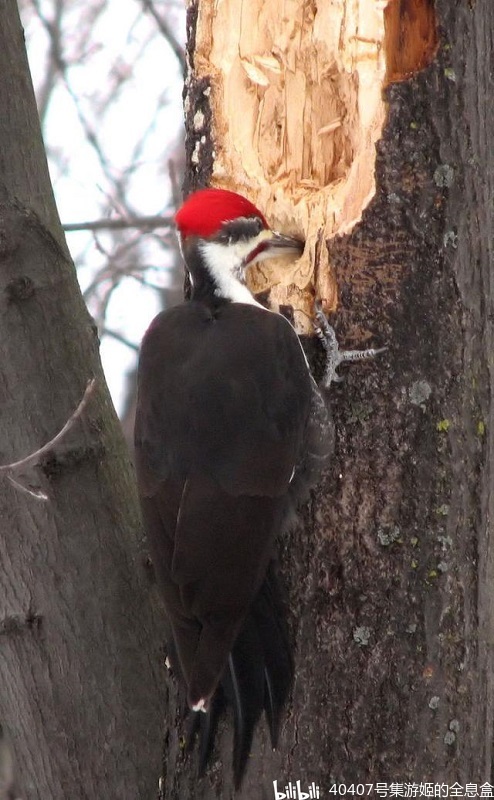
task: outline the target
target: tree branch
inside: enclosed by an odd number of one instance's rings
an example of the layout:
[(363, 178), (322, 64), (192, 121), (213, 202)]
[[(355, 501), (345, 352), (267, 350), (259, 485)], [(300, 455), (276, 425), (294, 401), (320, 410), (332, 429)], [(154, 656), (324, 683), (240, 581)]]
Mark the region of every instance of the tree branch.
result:
[[(5, 473), (14, 472), (39, 460), (42, 455), (53, 449), (56, 444), (66, 435), (73, 426), (84, 410), (96, 385), (96, 379), (94, 378), (88, 382), (83, 396), (76, 409), (60, 431), (48, 442), (40, 448), (22, 459), (9, 464), (0, 466), (0, 474)], [(26, 489), (26, 487), (21, 487), (34, 496), (40, 496)], [(19, 485), (9, 475), (8, 477), (14, 485)]]
[(75, 223), (68, 223), (63, 225), (63, 229), (68, 232), (87, 230), (91, 231), (133, 229), (152, 230), (159, 228), (170, 228), (173, 222), (171, 217), (167, 217), (157, 215), (153, 216), (147, 216), (124, 219), (104, 219)]
[(112, 338), (135, 352), (139, 352), (139, 345), (132, 342), (124, 336), (116, 331), (106, 328), (104, 328), (101, 334), (101, 338), (106, 335)]
[(172, 32), (170, 27), (166, 21), (159, 15), (154, 6), (152, 0), (142, 0), (143, 8), (151, 14), (156, 22), (159, 30), (170, 46), (176, 57), (179, 62), (183, 75), (185, 76), (186, 65), (185, 52)]

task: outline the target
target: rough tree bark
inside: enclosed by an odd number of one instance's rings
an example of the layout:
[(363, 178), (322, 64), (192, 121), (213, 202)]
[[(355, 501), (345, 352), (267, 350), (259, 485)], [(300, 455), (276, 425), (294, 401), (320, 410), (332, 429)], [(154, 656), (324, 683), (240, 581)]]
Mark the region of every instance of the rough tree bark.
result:
[[(189, 73), (186, 94), (189, 168), (187, 189), (211, 183), (247, 192), (275, 224), (308, 234), (308, 260), (286, 279), (273, 267), (271, 300), (291, 312), (300, 328), (316, 286), (345, 346), (362, 346), (366, 338), (390, 348), (384, 360), (350, 369), (330, 397), (337, 433), (335, 458), (295, 531), (281, 546), (296, 657), (296, 680), (279, 750), (271, 753), (265, 729), (259, 731), (243, 788), (236, 797), (273, 798), (273, 780), (315, 782), (326, 797), (333, 782), (492, 782), (493, 695), (493, 525), (494, 514), (493, 301), (492, 267), (494, 154), (489, 140), (494, 126), (492, 95), (494, 4), (486, 0), (393, 0), (389, 3), (240, 2), (191, 4), (188, 15)], [(206, 777), (197, 783), (193, 761), (180, 748), (179, 700), (171, 693), (165, 753), (165, 798), (231, 798), (231, 725), (221, 724), (214, 763)], [(330, 144), (319, 147), (311, 120), (323, 136), (340, 131)], [(377, 12), (385, 15), (369, 35), (364, 24)], [(315, 69), (309, 53), (325, 62), (325, 69)]]
[[(96, 333), (81, 297), (52, 194), (16, 2), (4, 0), (1, 5), (0, 46), (0, 378), (0, 464), (9, 464), (37, 450), (58, 432), (80, 402), (88, 379), (96, 378), (95, 389), (71, 431), (53, 449), (22, 470), (0, 475), (0, 723), (4, 741), (0, 742), (0, 795), (28, 800), (66, 800), (70, 798), (155, 798), (160, 767), (161, 721), (165, 690), (160, 655), (161, 623), (149, 599), (150, 585), (144, 566), (139, 518), (129, 458), (101, 371)], [(9, 752), (13, 756), (15, 789), (10, 784)]]

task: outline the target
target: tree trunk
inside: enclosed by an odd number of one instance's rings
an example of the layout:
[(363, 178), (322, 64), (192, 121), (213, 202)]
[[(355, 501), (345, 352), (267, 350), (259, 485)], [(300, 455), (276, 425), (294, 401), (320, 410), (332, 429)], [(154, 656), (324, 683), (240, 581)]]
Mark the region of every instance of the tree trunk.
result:
[[(494, 173), (491, 134), (494, 129), (492, 94), (494, 6), (489, 0), (396, 0), (386, 3), (240, 3), (192, 3), (188, 18), (190, 72), (186, 100), (189, 163), (188, 190), (209, 183), (243, 191), (259, 204), (273, 225), (308, 234), (307, 260), (287, 277), (275, 266), (267, 277), (276, 284), (270, 301), (290, 312), (302, 333), (315, 289), (333, 317), (340, 343), (349, 347), (364, 346), (365, 340), (388, 345), (388, 354), (368, 365), (351, 367), (329, 396), (337, 431), (334, 459), (297, 528), (281, 545), (284, 573), (289, 592), (296, 667), (293, 695), (278, 751), (271, 753), (265, 728), (260, 726), (240, 798), (272, 798), (274, 779), (280, 792), (288, 781), (318, 785), (324, 798), (334, 783), (492, 783), (493, 696), (493, 561), (494, 351), (492, 267)], [(165, 753), (165, 798), (231, 798), (231, 721), (221, 723), (213, 767), (198, 783), (192, 759), (179, 747), (184, 725), (176, 725), (179, 701), (171, 694)], [(331, 145), (316, 142), (314, 130), (325, 136), (338, 132)], [(378, 13), (384, 16), (369, 33), (364, 26)]]
[[(3, 0), (0, 31), (0, 352), (0, 398), (1, 420), (0, 463), (10, 464), (32, 453), (54, 437), (78, 406), (89, 378), (96, 378), (95, 388), (69, 433), (49, 451), (23, 468), (2, 473), (0, 557), (0, 723), (5, 741), (0, 742), (0, 796), (45, 800), (124, 798), (131, 800), (156, 797), (160, 764), (161, 716), (165, 692), (160, 653), (161, 621), (150, 602), (150, 583), (143, 565), (142, 537), (129, 458), (102, 375), (95, 331), (81, 297), (53, 198), (15, 0)], [(14, 758), (15, 790), (11, 785), (8, 750)]]

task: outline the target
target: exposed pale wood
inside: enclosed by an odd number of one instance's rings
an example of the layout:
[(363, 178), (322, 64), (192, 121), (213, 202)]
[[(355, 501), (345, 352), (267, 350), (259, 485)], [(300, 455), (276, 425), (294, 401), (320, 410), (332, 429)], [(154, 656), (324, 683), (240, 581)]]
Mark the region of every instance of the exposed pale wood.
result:
[[(296, 0), (251, 1), (231, 0), (222, 3), (200, 2), (197, 26), (195, 57), (196, 75), (210, 78), (215, 150), (212, 183), (244, 192), (265, 211), (273, 225), (303, 236), (307, 242), (305, 253), (295, 265), (269, 262), (251, 271), (251, 287), (258, 293), (269, 288), (271, 305), (292, 305), (298, 330), (309, 332), (314, 290), (327, 311), (334, 309), (337, 301), (336, 285), (326, 249), (319, 244), (334, 236), (351, 230), (375, 193), (375, 145), (381, 134), (386, 112), (382, 91), (388, 69), (385, 47), (385, 15), (395, 21), (401, 1), (353, 0), (349, 2), (304, 3)], [(387, 34), (389, 47), (402, 47), (393, 34)], [(413, 22), (419, 17), (422, 0), (415, 0)], [(406, 67), (413, 69), (414, 52), (411, 48)], [(428, 18), (423, 26), (427, 30), (435, 26)]]

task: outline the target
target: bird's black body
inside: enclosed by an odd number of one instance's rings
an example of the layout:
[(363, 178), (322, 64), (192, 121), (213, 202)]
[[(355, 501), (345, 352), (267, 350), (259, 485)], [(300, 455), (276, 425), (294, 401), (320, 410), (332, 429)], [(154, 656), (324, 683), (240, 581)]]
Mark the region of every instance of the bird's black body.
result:
[(236, 496), (240, 495), (276, 497), (285, 493), (301, 450), (312, 390), (310, 374), (297, 335), (285, 318), (253, 305), (219, 302), (213, 306), (191, 301), (160, 314), (151, 325), (142, 344), (139, 381), (141, 390), (140, 416), (137, 437), (154, 474), (161, 479), (169, 477), (184, 480), (192, 474), (207, 475), (225, 491)]
[[(249, 752), (254, 726), (264, 707), (275, 746), (280, 715), (291, 683), (292, 663), (273, 563), (274, 540), (285, 524), (291, 497), (303, 483), (311, 483), (329, 452), (327, 414), (295, 332), (286, 319), (257, 305), (242, 281), (242, 265), (258, 258), (267, 247), (300, 249), (300, 242), (270, 232), (263, 217), (243, 197), (239, 222), (218, 223), (218, 236), (201, 239), (192, 234), (197, 204), (194, 196), (176, 217), (193, 283), (192, 300), (157, 316), (145, 336), (140, 356), (135, 437), (138, 483), (145, 525), (155, 569), (171, 625), (176, 665), (186, 684), (189, 706), (208, 712), (195, 717), (202, 732), (201, 763), (204, 767), (212, 735), (219, 684), (235, 711), (234, 772), (238, 785)], [(206, 189), (208, 200), (223, 202), (224, 193)], [(216, 261), (203, 248), (208, 245)]]
[(311, 380), (297, 336), (285, 318), (249, 304), (219, 303), (214, 307), (192, 301), (157, 316), (142, 344), (139, 373), (139, 404), (136, 427), (136, 458), (145, 522), (157, 572), (164, 591), (181, 665), (188, 685), (191, 705), (211, 694), (224, 668), (240, 626), (263, 581), (286, 508), (286, 497), (294, 469), (301, 457), (311, 400)]

